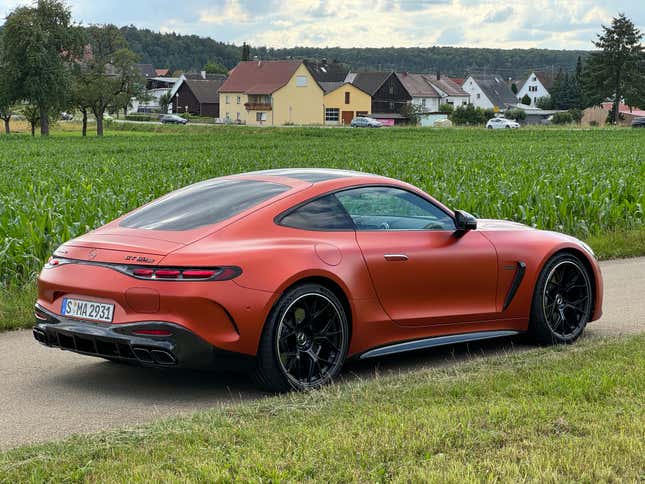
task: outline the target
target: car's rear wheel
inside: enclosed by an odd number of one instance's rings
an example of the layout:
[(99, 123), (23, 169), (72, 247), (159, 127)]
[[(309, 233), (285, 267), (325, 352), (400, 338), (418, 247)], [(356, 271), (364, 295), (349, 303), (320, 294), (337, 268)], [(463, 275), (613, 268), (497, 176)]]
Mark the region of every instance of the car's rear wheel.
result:
[(536, 342), (540, 344), (557, 344), (570, 343), (576, 340), (582, 333), (591, 316), (593, 295), (590, 276), (587, 269), (578, 258), (570, 254), (562, 253), (555, 256), (546, 263), (537, 281), (533, 297), (529, 332)]
[(319, 387), (329, 382), (339, 374), (346, 357), (349, 341), (349, 326), (344, 307), (335, 294), (323, 286), (309, 283), (290, 288), (281, 298), (272, 310), (264, 329), (258, 352), (257, 379), (269, 391), (283, 392), (294, 389), (303, 390)]

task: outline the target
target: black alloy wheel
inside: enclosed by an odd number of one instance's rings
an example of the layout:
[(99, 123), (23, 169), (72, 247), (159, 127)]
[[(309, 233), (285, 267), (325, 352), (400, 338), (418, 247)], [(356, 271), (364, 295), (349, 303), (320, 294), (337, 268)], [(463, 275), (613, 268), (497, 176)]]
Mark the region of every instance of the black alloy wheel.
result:
[(546, 265), (539, 278), (534, 295), (530, 329), (537, 341), (544, 344), (563, 343), (572, 342), (580, 336), (591, 316), (593, 297), (592, 285), (588, 271), (578, 258), (568, 254), (560, 254), (551, 259)]
[(272, 312), (264, 331), (258, 355), (258, 377), (263, 386), (272, 391), (285, 391), (290, 389), (303, 390), (319, 387), (331, 381), (340, 371), (345, 360), (349, 342), (349, 328), (345, 310), (335, 294), (326, 288), (316, 284), (304, 284), (285, 293)]

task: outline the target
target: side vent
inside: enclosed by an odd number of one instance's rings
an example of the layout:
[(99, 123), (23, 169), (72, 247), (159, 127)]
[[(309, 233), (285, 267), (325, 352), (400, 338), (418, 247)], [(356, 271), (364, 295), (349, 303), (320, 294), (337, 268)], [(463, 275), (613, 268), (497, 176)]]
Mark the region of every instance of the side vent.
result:
[(507, 293), (502, 310), (506, 310), (512, 301), (520, 285), (525, 274), (526, 268), (526, 264), (522, 261), (518, 261), (516, 265), (515, 274), (510, 287)]

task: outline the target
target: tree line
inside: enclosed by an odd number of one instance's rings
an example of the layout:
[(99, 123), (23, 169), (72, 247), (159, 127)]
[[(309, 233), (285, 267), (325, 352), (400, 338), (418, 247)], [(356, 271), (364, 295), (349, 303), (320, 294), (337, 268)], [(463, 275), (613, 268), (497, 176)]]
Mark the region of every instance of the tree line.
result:
[(5, 121), (5, 132), (10, 132), (9, 121), (14, 114), (22, 113), (31, 125), (32, 136), (39, 125), (41, 135), (48, 135), (51, 120), (57, 120), (63, 110), (78, 110), (83, 116), (83, 136), (87, 133), (88, 113), (92, 113), (96, 120), (96, 129), (99, 136), (103, 135), (103, 123), (105, 112), (109, 110), (127, 109), (133, 97), (142, 96), (145, 87), (136, 64), (139, 58), (128, 46), (120, 30), (114, 25), (91, 26), (84, 28), (73, 22), (69, 7), (59, 0), (39, 0), (32, 6), (21, 6), (12, 11), (7, 17), (0, 39), (0, 117)]

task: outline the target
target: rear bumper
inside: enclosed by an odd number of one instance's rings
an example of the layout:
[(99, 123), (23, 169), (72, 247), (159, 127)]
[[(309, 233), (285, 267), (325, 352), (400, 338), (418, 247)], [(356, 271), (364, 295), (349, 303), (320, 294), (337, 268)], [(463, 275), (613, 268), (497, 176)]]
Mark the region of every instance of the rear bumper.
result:
[[(118, 325), (80, 321), (63, 317), (36, 305), (36, 324), (33, 329), (34, 338), (41, 344), (85, 355), (129, 362), (146, 366), (187, 368), (198, 369), (221, 369), (227, 371), (241, 370), (245, 371), (253, 367), (256, 358), (245, 355), (219, 349), (180, 325), (162, 321), (147, 321)], [(133, 334), (138, 330), (166, 330), (172, 335), (153, 336)]]

